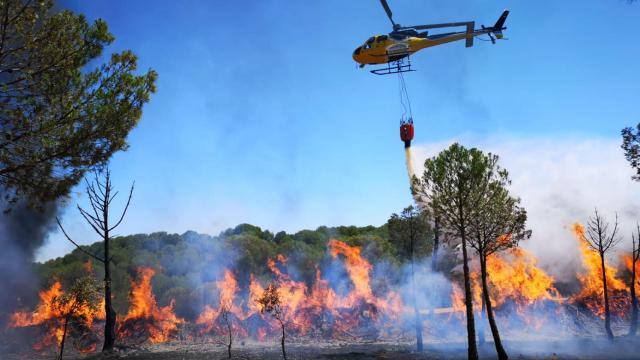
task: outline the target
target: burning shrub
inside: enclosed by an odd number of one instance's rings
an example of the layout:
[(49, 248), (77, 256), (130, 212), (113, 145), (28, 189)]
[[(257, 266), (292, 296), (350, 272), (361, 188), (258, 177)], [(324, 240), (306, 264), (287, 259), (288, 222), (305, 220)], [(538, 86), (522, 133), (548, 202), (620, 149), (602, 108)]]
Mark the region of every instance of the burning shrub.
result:
[(92, 277), (87, 276), (77, 280), (71, 288), (66, 292), (62, 290), (61, 282), (56, 282), (47, 290), (40, 292), (40, 302), (34, 312), (17, 312), (12, 315), (10, 326), (15, 327), (41, 326), (45, 328), (45, 336), (33, 346), (35, 350), (42, 351), (54, 345), (60, 346), (60, 358), (62, 358), (65, 340), (68, 333), (83, 340), (76, 345), (80, 352), (89, 352), (95, 350), (97, 337), (85, 334), (91, 333), (94, 319), (104, 319), (104, 308), (98, 299), (98, 287)]
[(279, 290), (277, 285), (273, 283), (270, 283), (261, 296), (256, 301), (261, 307), (261, 313), (269, 313), (279, 322), (282, 332), (281, 343), (283, 358), (286, 360), (285, 341), (285, 311), (282, 305)]

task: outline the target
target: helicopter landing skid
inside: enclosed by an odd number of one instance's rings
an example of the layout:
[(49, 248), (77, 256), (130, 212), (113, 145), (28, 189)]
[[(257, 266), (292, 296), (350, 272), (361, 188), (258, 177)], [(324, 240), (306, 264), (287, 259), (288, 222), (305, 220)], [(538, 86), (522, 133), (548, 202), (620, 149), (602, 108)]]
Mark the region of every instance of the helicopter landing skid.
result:
[(372, 70), (370, 72), (377, 75), (386, 75), (407, 72), (411, 72), (416, 70), (411, 69), (411, 61), (407, 58), (406, 60), (404, 59), (394, 61), (387, 63), (387, 67), (380, 68)]

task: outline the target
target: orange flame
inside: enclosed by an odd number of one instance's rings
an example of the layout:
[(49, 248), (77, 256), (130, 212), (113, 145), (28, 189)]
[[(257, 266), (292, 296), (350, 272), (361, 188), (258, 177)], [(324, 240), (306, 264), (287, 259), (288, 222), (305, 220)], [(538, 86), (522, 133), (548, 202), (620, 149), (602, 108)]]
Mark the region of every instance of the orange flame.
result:
[[(279, 295), (289, 331), (299, 335), (309, 334), (312, 329), (322, 332), (326, 330), (332, 332), (334, 328), (338, 331), (346, 331), (358, 326), (363, 317), (375, 322), (380, 320), (383, 316), (392, 317), (397, 316), (402, 307), (399, 295), (394, 292), (387, 293), (384, 300), (374, 295), (370, 285), (371, 264), (361, 256), (359, 247), (353, 247), (333, 239), (329, 244), (331, 254), (335, 259), (341, 254), (354, 289), (343, 297), (337, 295), (326, 280), (322, 279), (321, 272), (317, 269), (313, 286), (309, 287), (306, 283), (292, 279), (288, 273), (288, 262), (285, 256), (281, 254), (267, 261), (267, 266), (275, 278), (279, 288)], [(269, 316), (260, 313), (260, 308), (256, 301), (264, 293), (264, 288), (256, 279), (254, 275), (250, 273), (248, 302), (238, 299), (240, 290), (232, 272), (225, 269), (223, 280), (215, 283), (219, 296), (219, 304), (226, 304), (238, 326), (253, 327), (239, 322), (254, 321), (258, 317), (258, 328), (250, 332), (259, 340), (271, 335), (277, 334), (279, 324)], [(221, 309), (207, 305), (196, 321), (202, 327), (201, 333), (224, 333), (228, 330), (220, 326)], [(250, 333), (246, 327), (240, 334), (245, 336)]]
[[(498, 313), (503, 305), (508, 302), (515, 305), (516, 312), (528, 324), (538, 329), (544, 321), (538, 321), (528, 314), (532, 307), (546, 300), (561, 302), (560, 295), (554, 285), (554, 278), (538, 267), (536, 258), (524, 249), (516, 247), (503, 252), (490, 255), (487, 259), (487, 280), (492, 306)], [(471, 279), (474, 310), (481, 312), (482, 296), (482, 291), (480, 275), (478, 271), (472, 271), (470, 275)], [(455, 312), (461, 312), (465, 311), (464, 293), (458, 284), (454, 284), (451, 295), (452, 306)]]
[[(632, 272), (633, 260), (631, 254), (623, 254), (621, 257), (622, 261), (625, 265), (626, 269), (631, 273)], [(640, 285), (640, 261), (637, 261), (635, 270), (636, 276), (636, 285)]]
[[(56, 281), (50, 288), (42, 291), (39, 294), (40, 301), (33, 312), (19, 311), (12, 314), (10, 318), (9, 326), (14, 328), (43, 325), (46, 329), (46, 334), (41, 340), (34, 344), (34, 349), (41, 351), (51, 346), (58, 346), (62, 340), (64, 329), (65, 316), (71, 312), (71, 308), (75, 305), (72, 302), (63, 304), (55, 301), (65, 294), (60, 282)], [(91, 328), (95, 319), (104, 319), (104, 311), (94, 310), (88, 306), (84, 306), (74, 310), (75, 318), (81, 320), (84, 326)], [(91, 351), (91, 347), (96, 344), (91, 344), (88, 348), (80, 349), (80, 351), (85, 352)]]
[(487, 268), (488, 278), (491, 285), (496, 290), (491, 292), (491, 299), (499, 306), (509, 299), (513, 301), (521, 308), (531, 305), (542, 300), (558, 300), (560, 297), (558, 292), (554, 285), (554, 278), (541, 269), (537, 265), (537, 259), (527, 251), (521, 248), (513, 248), (503, 254), (494, 254), (487, 259)]
[[(602, 269), (600, 255), (591, 249), (585, 235), (584, 227), (577, 223), (573, 225), (572, 229), (579, 242), (582, 256), (582, 261), (586, 272), (577, 273), (576, 275), (582, 286), (581, 292), (571, 297), (571, 302), (576, 303), (582, 303), (597, 316), (604, 318), (605, 314), (603, 294)], [(609, 294), (610, 306), (612, 314), (619, 316), (623, 316), (628, 307), (627, 288), (624, 282), (616, 277), (617, 270), (605, 263), (605, 273)]]
[(153, 343), (160, 343), (168, 341), (171, 335), (176, 332), (178, 324), (185, 322), (176, 316), (173, 311), (174, 304), (173, 300), (168, 306), (162, 307), (158, 306), (152, 290), (151, 279), (155, 274), (155, 270), (147, 267), (143, 267), (138, 270), (140, 278), (139, 282), (131, 281), (130, 307), (128, 312), (124, 318), (119, 330), (119, 334), (121, 338), (125, 338), (134, 336), (142, 330), (148, 334), (149, 340)]

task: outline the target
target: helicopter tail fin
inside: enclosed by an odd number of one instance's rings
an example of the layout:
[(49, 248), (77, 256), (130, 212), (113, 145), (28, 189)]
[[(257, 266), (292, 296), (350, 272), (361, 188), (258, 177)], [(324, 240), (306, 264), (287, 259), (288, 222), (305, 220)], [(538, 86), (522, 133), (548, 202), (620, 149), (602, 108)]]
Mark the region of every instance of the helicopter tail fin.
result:
[(495, 34), (496, 38), (501, 39), (503, 38), (502, 30), (504, 30), (507, 28), (504, 25), (506, 21), (509, 14), (509, 10), (505, 10), (500, 17), (493, 27), (493, 31), (491, 31)]

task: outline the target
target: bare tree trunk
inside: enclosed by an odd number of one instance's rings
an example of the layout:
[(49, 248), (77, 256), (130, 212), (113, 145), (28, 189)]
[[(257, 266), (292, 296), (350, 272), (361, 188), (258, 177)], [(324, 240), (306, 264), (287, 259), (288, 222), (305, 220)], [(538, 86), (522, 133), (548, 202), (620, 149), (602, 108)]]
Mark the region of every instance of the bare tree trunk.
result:
[(282, 320), (280, 320), (282, 331), (281, 346), (283, 355), (283, 359), (285, 360), (287, 359), (286, 355), (285, 346), (285, 329), (284, 324)]
[(638, 315), (638, 300), (637, 300), (635, 287), (636, 281), (636, 265), (635, 248), (632, 254), (632, 272), (630, 292), (631, 298), (631, 322), (629, 331), (628, 336), (635, 336), (637, 331)]
[(423, 349), (422, 324), (422, 323), (419, 311), (415, 292), (416, 290), (414, 274), (414, 268), (413, 255), (412, 253), (411, 266), (412, 289), (414, 313), (415, 315), (415, 323), (416, 341), (417, 351), (422, 353)]
[(431, 267), (434, 273), (437, 269), (438, 256), (439, 244), (439, 235), (440, 230), (439, 226), (440, 226), (438, 217), (435, 217), (434, 224), (434, 242), (432, 256), (432, 260)]
[(604, 295), (605, 311), (605, 329), (608, 337), (612, 341), (614, 337), (611, 328), (610, 309), (609, 304), (608, 289), (607, 285), (605, 268), (604, 253), (600, 253), (601, 260), (601, 264), (603, 284)]
[(62, 360), (63, 359), (63, 355), (66, 337), (68, 327), (69, 317), (71, 316), (66, 316), (65, 319), (63, 333), (62, 338), (60, 344), (60, 350), (58, 358), (58, 360)]
[(482, 296), (481, 299), (481, 304), (480, 321), (478, 325), (478, 342), (480, 346), (484, 345), (486, 341), (485, 332), (485, 325), (487, 321), (486, 316), (486, 306), (484, 296)]
[[(110, 262), (109, 239), (108, 233), (106, 233), (104, 239), (104, 267), (105, 275), (104, 279), (105, 285), (105, 315), (106, 313), (104, 336), (103, 352), (112, 350), (114, 346), (116, 338), (116, 313), (112, 305), (111, 284)], [(107, 219), (109, 211), (105, 210), (105, 220)]]
[(478, 360), (478, 353), (476, 343), (475, 327), (474, 320), (472, 296), (469, 271), (466, 239), (464, 227), (461, 232), (462, 247), (463, 253), (463, 269), (464, 277), (465, 299), (467, 324), (468, 346), (468, 360)]
[(416, 346), (418, 353), (423, 351), (422, 324), (420, 317), (419, 310), (417, 305), (416, 292), (415, 280), (414, 261), (414, 242), (415, 234), (413, 226), (413, 218), (411, 218), (409, 223), (410, 227), (410, 252), (411, 270), (412, 292), (412, 299), (414, 310), (414, 315), (416, 338)]
[(227, 345), (228, 349), (228, 358), (231, 359), (231, 349), (233, 341), (232, 327), (228, 318), (228, 314), (224, 316), (227, 323), (228, 331), (229, 341)]
[(493, 337), (494, 343), (499, 360), (507, 360), (508, 356), (502, 344), (496, 322), (493, 313), (492, 305), (490, 299), (487, 282), (486, 256), (480, 255), (481, 270), (482, 290), (484, 303), (486, 304), (486, 310), (491, 331)]

